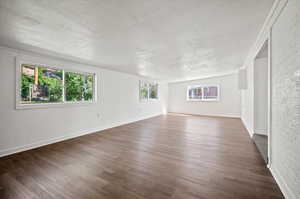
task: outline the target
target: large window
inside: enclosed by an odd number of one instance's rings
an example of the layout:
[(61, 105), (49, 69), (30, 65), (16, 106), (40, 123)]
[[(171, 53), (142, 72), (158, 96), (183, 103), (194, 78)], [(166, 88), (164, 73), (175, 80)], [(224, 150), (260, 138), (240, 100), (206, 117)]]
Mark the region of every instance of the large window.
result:
[(187, 100), (190, 101), (218, 101), (219, 99), (219, 86), (217, 85), (196, 85), (194, 86), (188, 86), (187, 93)]
[(157, 83), (153, 83), (142, 81), (140, 81), (140, 91), (139, 89), (140, 96), (140, 100), (144, 101), (145, 100), (154, 100), (158, 99), (158, 85)]
[(17, 71), (20, 73), (19, 83), (17, 93), (17, 105), (23, 105), (58, 104), (63, 104), (73, 102), (93, 102), (95, 99), (95, 74), (91, 73), (74, 72), (70, 72), (67, 70), (43, 66), (44, 65), (25, 64), (21, 64), (17, 67), (21, 69)]

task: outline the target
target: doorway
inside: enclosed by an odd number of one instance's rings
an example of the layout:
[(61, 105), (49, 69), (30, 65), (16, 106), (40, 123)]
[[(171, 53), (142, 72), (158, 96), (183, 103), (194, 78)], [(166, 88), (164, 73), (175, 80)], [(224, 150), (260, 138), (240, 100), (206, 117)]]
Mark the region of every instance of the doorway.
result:
[(270, 42), (266, 41), (255, 58), (254, 61), (254, 102), (254, 132), (253, 139), (258, 149), (266, 163), (268, 165), (269, 144), (268, 140), (269, 132), (269, 87), (270, 82), (269, 73), (269, 43)]

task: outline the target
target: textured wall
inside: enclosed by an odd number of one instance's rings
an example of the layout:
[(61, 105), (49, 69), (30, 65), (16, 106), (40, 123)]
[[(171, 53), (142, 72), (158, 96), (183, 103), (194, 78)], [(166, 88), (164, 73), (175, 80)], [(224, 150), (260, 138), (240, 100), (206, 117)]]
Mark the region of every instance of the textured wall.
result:
[(287, 6), (273, 27), (272, 36), (272, 109), (272, 144), (273, 142), (272, 168), (280, 177), (286, 185), (287, 190), (291, 193), (291, 198), (300, 198), (300, 0), (289, 0)]
[(272, 127), (271, 142), (272, 149), (271, 158), (271, 170), (282, 191), (287, 199), (298, 199), (300, 195), (300, 114), (300, 58), (300, 0), (278, 0), (274, 9), (257, 39), (250, 51), (244, 65), (247, 70), (248, 88), (242, 91), (242, 119), (250, 134), (254, 133), (254, 116), (253, 112), (254, 106), (254, 93), (253, 84), (254, 78), (253, 61), (267, 38), (268, 39), (270, 30), (272, 25), (272, 39), (271, 43), (272, 57), (272, 100), (271, 129)]

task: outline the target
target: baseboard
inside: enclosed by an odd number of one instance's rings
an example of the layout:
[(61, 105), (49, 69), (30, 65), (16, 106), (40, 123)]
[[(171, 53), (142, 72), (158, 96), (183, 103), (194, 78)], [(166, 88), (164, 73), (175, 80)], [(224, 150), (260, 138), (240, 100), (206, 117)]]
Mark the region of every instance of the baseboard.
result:
[(210, 117), (219, 117), (232, 118), (236, 118), (234, 119), (238, 118), (240, 119), (241, 117), (237, 115), (233, 115), (219, 114), (197, 114), (191, 113), (175, 112), (169, 112), (167, 113), (174, 114), (179, 114), (190, 115), (195, 116)]
[(274, 178), (283, 194), (286, 199), (297, 199), (296, 197), (291, 190), (287, 184), (284, 179), (276, 169), (274, 169), (271, 165), (271, 168), (269, 168)]
[(242, 116), (241, 119), (241, 120), (244, 126), (248, 132), (251, 138), (252, 138), (254, 133), (250, 127), (248, 127), (248, 126), (244, 119), (243, 118)]
[(20, 146), (2, 150), (0, 152), (0, 157), (2, 157), (21, 152), (36, 148), (55, 143), (74, 138), (93, 133), (105, 130), (106, 129), (112, 128), (139, 121), (147, 119), (161, 115), (162, 114), (152, 114), (154, 115), (149, 115), (141, 118), (128, 120), (127, 121), (117, 122), (111, 124), (107, 126), (94, 127), (94, 128), (83, 130), (78, 131), (75, 133), (69, 133), (64, 136), (54, 138), (46, 140), (44, 140), (36, 142), (26, 145)]
[(267, 129), (254, 129), (254, 132), (255, 134), (267, 136)]

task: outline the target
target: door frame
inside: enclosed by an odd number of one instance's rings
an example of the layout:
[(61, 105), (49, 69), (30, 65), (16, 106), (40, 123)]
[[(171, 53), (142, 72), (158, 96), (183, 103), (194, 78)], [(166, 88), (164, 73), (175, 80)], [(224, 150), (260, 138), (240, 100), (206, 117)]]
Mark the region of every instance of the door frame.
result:
[(272, 27), (271, 27), (267, 38), (268, 44), (268, 122), (267, 126), (268, 142), (268, 163), (267, 165), (269, 169), (271, 167), (272, 159), (272, 45)]
[[(271, 46), (272, 40), (271, 42), (272, 32), (272, 28), (271, 28), (269, 33), (266, 37), (264, 41), (260, 47), (259, 48), (255, 57), (254, 58), (253, 62), (254, 64), (257, 56), (261, 51), (264, 47), (266, 45), (267, 45), (268, 57), (267, 56), (268, 64), (267, 66), (268, 70), (267, 77), (268, 75), (267, 84), (267, 92), (266, 94), (268, 98), (267, 105), (267, 130), (266, 128), (267, 133), (267, 137), (268, 141), (267, 140), (268, 145), (267, 160), (267, 167), (270, 168), (271, 166), (272, 158), (272, 117), (271, 119), (272, 113), (272, 102), (271, 98), (272, 94), (272, 57)], [(253, 115), (253, 123), (255, 120), (255, 115)], [(255, 76), (253, 76), (253, 80), (255, 80)], [(255, 87), (252, 88), (255, 89)], [(255, 100), (254, 97), (253, 100)], [(254, 127), (254, 122), (253, 125)]]

